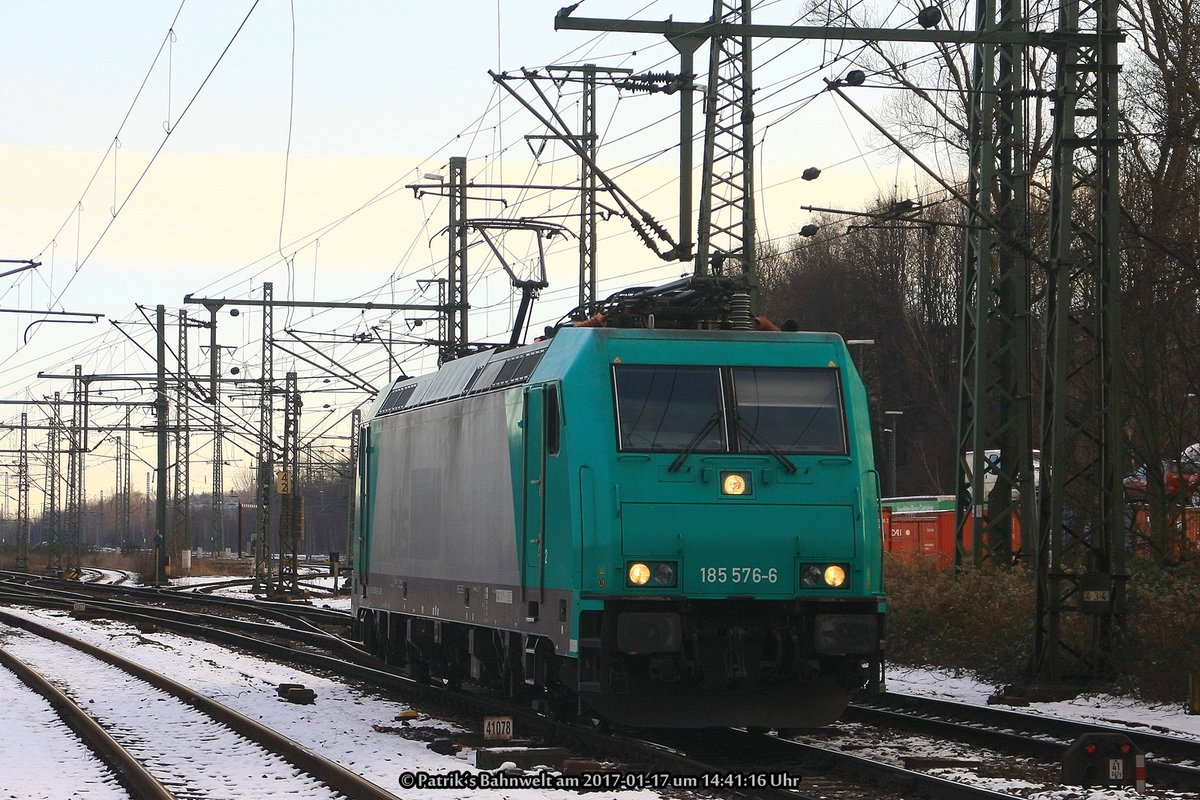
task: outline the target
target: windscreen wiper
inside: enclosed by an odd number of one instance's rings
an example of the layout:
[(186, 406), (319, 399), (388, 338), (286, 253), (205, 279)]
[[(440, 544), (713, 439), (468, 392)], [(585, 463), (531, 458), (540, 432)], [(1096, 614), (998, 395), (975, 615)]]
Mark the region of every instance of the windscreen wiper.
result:
[(757, 444), (768, 453), (777, 459), (789, 474), (797, 473), (797, 468), (781, 451), (751, 428), (735, 410), (735, 417), (739, 431), (743, 431), (751, 441)]
[(697, 434), (685, 447), (673, 461), (668, 469), (669, 473), (677, 472), (682, 466), (688, 456), (698, 448), (701, 443), (713, 429), (716, 425), (720, 418), (720, 411), (715, 411)]

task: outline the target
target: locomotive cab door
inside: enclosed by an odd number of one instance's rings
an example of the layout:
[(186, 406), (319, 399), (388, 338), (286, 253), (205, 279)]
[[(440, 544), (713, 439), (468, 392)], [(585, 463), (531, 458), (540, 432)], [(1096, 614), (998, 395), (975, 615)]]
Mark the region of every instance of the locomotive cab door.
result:
[(542, 600), (545, 556), (545, 507), (546, 439), (545, 435), (547, 392), (543, 385), (525, 387), (523, 424), (522, 537), (522, 586), (528, 617), (537, 618), (537, 609)]

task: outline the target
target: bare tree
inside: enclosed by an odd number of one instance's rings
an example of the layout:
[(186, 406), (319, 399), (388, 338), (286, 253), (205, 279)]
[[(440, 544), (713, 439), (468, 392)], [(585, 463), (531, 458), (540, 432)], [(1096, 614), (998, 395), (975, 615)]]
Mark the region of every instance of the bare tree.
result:
[[(903, 493), (948, 492), (953, 482), (957, 389), (958, 309), (962, 236), (957, 224), (958, 209), (939, 195), (915, 204), (894, 196), (879, 199), (861, 214), (846, 219), (827, 214), (817, 219), (818, 229), (814, 237), (795, 236), (782, 252), (774, 289), (767, 298), (769, 313), (779, 318), (795, 317), (803, 328), (838, 332), (846, 339), (873, 339), (876, 343), (855, 353), (877, 420), (884, 410), (904, 410), (902, 443), (898, 448), (898, 490)], [(878, 452), (882, 464), (889, 454)]]

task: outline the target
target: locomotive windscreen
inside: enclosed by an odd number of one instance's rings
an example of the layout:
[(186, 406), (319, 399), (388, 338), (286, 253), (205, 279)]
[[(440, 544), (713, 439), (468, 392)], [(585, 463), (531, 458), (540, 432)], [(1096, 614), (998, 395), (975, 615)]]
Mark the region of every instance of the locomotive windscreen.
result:
[(612, 367), (618, 423), (619, 448), (623, 451), (662, 452), (728, 452), (845, 455), (848, 451), (841, 386), (837, 370), (822, 368), (721, 367), (619, 364)]
[(734, 367), (733, 372), (741, 450), (745, 452), (770, 452), (772, 448), (784, 453), (844, 454), (848, 452), (845, 429), (842, 417), (840, 385), (837, 370), (751, 367)]
[(677, 452), (690, 445), (695, 452), (722, 452), (726, 450), (724, 426), (712, 424), (720, 418), (722, 411), (722, 393), (719, 369), (715, 367), (620, 365), (615, 367), (615, 379), (621, 449), (660, 452)]

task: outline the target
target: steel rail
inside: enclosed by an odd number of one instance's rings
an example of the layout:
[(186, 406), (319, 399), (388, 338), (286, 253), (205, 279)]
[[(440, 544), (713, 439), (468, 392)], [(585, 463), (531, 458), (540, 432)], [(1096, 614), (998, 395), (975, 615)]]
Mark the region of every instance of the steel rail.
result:
[(821, 779), (846, 782), (859, 790), (881, 792), (900, 790), (903, 796), (916, 796), (941, 800), (1012, 800), (1016, 796), (876, 761), (863, 757), (760, 732), (734, 728), (697, 731), (668, 731), (654, 732), (654, 739), (658, 746), (676, 750), (700, 761), (721, 762), (734, 759), (741, 765), (749, 758), (770, 769), (778, 769), (777, 765), (796, 761), (799, 754), (805, 763), (822, 765)]
[[(92, 603), (94, 611), (131, 622), (149, 622), (176, 632), (247, 649), (273, 658), (295, 661), (368, 682), (378, 687), (402, 692), (407, 698), (470, 709), (468, 713), (511, 714), (525, 731), (534, 731), (557, 741), (570, 741), (628, 764), (651, 765), (650, 770), (668, 768), (675, 774), (719, 773), (734, 766), (712, 766), (729, 762), (713, 742), (724, 737), (754, 735), (743, 732), (706, 731), (702, 749), (708, 756), (690, 750), (686, 738), (663, 733), (651, 741), (643, 737), (617, 736), (552, 720), (506, 701), (466, 691), (450, 692), (441, 686), (421, 684), (389, 669), (384, 663), (358, 650), (351, 658), (326, 655), (263, 640), (261, 634), (249, 636), (183, 621), (181, 613), (155, 607), (101, 601)], [(867, 775), (880, 785), (920, 786), (922, 793), (945, 800), (996, 800), (1012, 796), (884, 764), (880, 764), (796, 742), (764, 736), (756, 746), (759, 751), (776, 754), (780, 760), (803, 749), (809, 757), (833, 764), (835, 773), (850, 774), (857, 778)], [(773, 800), (784, 797), (803, 800), (803, 793), (766, 787), (743, 787), (740, 795)], [(285, 637), (293, 632), (279, 628), (273, 632)], [(70, 604), (63, 600), (46, 601), (60, 607)], [(187, 598), (171, 591), (169, 599), (182, 600)], [(228, 624), (228, 618), (213, 618), (215, 624)]]
[[(131, 597), (152, 598), (160, 600), (167, 598), (190, 598), (197, 603), (251, 609), (263, 615), (273, 612), (283, 617), (303, 618), (312, 621), (337, 625), (350, 625), (354, 618), (347, 612), (292, 604), (239, 598), (215, 596), (172, 588), (141, 587), (115, 584), (81, 583), (27, 573), (0, 570), (0, 575), (10, 576), (32, 590), (55, 592), (83, 600), (92, 599), (88, 592)], [(241, 581), (230, 581), (230, 585), (236, 585)]]
[(118, 780), (139, 800), (176, 800), (176, 795), (171, 792), (136, 758), (113, 738), (102, 726), (77, 704), (34, 669), (4, 648), (0, 648), (0, 663), (16, 675), (24, 684), (44, 698), (54, 709), (63, 722), (75, 732), (98, 758), (115, 773)]
[[(1155, 758), (1147, 757), (1145, 763), (1147, 782), (1156, 786), (1195, 792), (1200, 790), (1200, 768), (1161, 760), (1165, 758), (1200, 763), (1200, 741), (1177, 737), (1131, 728), (1065, 719), (1014, 710), (887, 692), (872, 702), (851, 704), (843, 718), (913, 730), (935, 731), (938, 735), (956, 734), (961, 738), (1051, 761), (1060, 760), (1066, 745), (1084, 733), (1122, 734), (1144, 752), (1154, 754)], [(969, 722), (988, 727), (973, 727)]]
[[(521, 729), (556, 741), (577, 744), (596, 754), (628, 764), (647, 765), (646, 772), (668, 771), (682, 775), (711, 772), (713, 768), (677, 753), (637, 740), (613, 736), (607, 732), (552, 720), (531, 711), (528, 707), (467, 691), (453, 692), (441, 686), (424, 684), (390, 670), (381, 662), (368, 656), (363, 661), (373, 662), (375, 666), (304, 650), (296, 650), (274, 642), (156, 615), (163, 609), (145, 608), (135, 611), (122, 611), (111, 608), (97, 608), (107, 615), (129, 621), (151, 622), (165, 629), (242, 648), (280, 660), (289, 660), (328, 670), (340, 676), (361, 680), (375, 687), (401, 692), (410, 703), (414, 698), (456, 708), (457, 712), (484, 715), (504, 714), (512, 716)], [(808, 800), (800, 795), (765, 790), (740, 793), (761, 800)], [(45, 627), (0, 610), (0, 621), (9, 621), (27, 629)], [(52, 598), (42, 601), (60, 607), (70, 603)], [(389, 795), (350, 794), (356, 798), (393, 797)]]
[[(284, 627), (219, 615), (185, 611), (124, 601), (39, 596), (35, 591), (6, 591), (0, 587), (0, 600), (68, 610), (81, 604), (92, 614), (117, 618), (136, 623), (146, 623), (175, 630), (201, 638), (219, 638), (224, 631), (239, 638), (226, 643), (243, 646), (250, 641), (263, 641), (264, 637), (283, 639), (326, 649), (346, 659), (362, 664), (373, 664), (377, 661), (354, 642), (308, 625), (301, 620), (303, 627), (292, 625)], [(293, 659), (300, 652), (287, 648)]]
[(325, 783), (336, 791), (356, 800), (397, 800), (397, 796), (363, 777), (266, 726), (161, 674), (57, 630), (5, 611), (0, 611), (0, 621), (77, 649), (120, 669), (170, 694), (215, 719), (238, 733), (268, 749), (304, 772)]
[[(332, 656), (303, 649), (294, 649), (273, 641), (184, 621), (155, 607), (118, 608), (116, 603), (94, 603), (90, 608), (104, 615), (133, 623), (148, 622), (180, 634), (244, 649), (275, 660), (297, 662), (361, 681), (376, 688), (397, 692), (408, 702), (438, 705), (448, 713), (470, 714), (477, 719), (490, 715), (510, 715), (523, 732), (581, 748), (597, 757), (630, 765), (633, 772), (691, 775), (719, 772), (719, 768), (641, 738), (614, 735), (607, 730), (555, 720), (532, 711), (527, 704), (469, 690), (453, 691), (436, 684), (425, 684), (391, 670), (386, 664), (368, 655), (355, 658)], [(767, 788), (741, 790), (735, 794), (760, 800), (812, 800), (803, 794)], [(55, 598), (35, 599), (24, 595), (13, 600), (69, 608), (72, 601)], [(9, 616), (0, 610), (0, 621)], [(0, 601), (7, 599), (0, 590)]]
[(872, 760), (861, 756), (785, 739), (776, 739), (782, 743), (804, 750), (812, 757), (831, 761), (839, 771), (867, 777), (883, 786), (914, 788), (917, 796), (931, 798), (935, 800), (1011, 800), (1022, 795), (1000, 792)]

